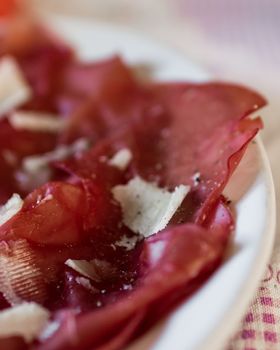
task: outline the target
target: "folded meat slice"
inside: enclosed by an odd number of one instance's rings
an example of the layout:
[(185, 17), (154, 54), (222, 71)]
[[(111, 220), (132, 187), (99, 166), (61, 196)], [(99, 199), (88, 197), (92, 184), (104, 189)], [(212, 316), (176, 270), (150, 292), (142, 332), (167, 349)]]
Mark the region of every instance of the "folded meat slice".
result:
[(50, 183), (31, 193), (24, 201), (22, 209), (12, 218), (0, 227), (2, 239), (15, 239), (24, 238), (32, 242), (47, 244), (56, 244), (73, 243), (80, 239), (80, 233), (82, 230), (82, 218), (84, 214), (85, 216), (83, 203), (85, 202), (85, 195), (83, 191), (80, 187), (65, 183)]
[[(16, 61), (22, 74), (25, 78), (32, 91), (32, 97), (24, 104), (19, 107), (25, 109), (31, 111), (51, 112), (57, 114), (55, 98), (58, 81), (63, 68), (73, 57), (72, 49), (53, 36), (33, 19), (27, 16), (23, 16), (19, 14), (14, 14), (10, 19), (1, 23), (0, 44), (0, 58), (10, 56)], [(7, 113), (0, 122), (0, 164), (1, 168), (0, 183), (0, 204), (3, 204), (15, 191), (25, 196), (26, 194), (20, 187), (15, 174), (19, 167), (21, 159), (26, 156), (46, 152), (52, 150), (56, 144), (56, 137), (45, 132), (35, 132), (16, 130), (11, 126), (5, 118), (12, 111), (8, 109)], [(4, 1), (2, 6), (16, 4), (12, 1)]]
[(110, 192), (101, 189), (101, 187), (89, 181), (85, 181), (83, 186), (76, 184), (72, 184), (65, 182), (50, 182), (32, 192), (25, 198), (24, 203), (20, 211), (0, 227), (0, 234), (1, 238), (6, 240), (23, 238), (35, 243), (51, 245), (61, 245), (77, 243), (86, 240), (93, 229), (99, 229), (118, 224), (118, 220), (121, 220), (120, 210), (117, 204), (110, 202)]
[(91, 138), (95, 142), (106, 136), (112, 131), (118, 129), (131, 120), (129, 119), (141, 118), (146, 109), (150, 104), (150, 94), (138, 84), (133, 75), (132, 69), (128, 66), (117, 56), (114, 56), (107, 60), (95, 63), (82, 63), (74, 61), (70, 62), (66, 67), (61, 77), (56, 100), (58, 109), (62, 115), (67, 115), (68, 127), (60, 138), (61, 142), (70, 142), (81, 135)]
[[(71, 183), (65, 182), (51, 182), (46, 184), (30, 193), (24, 200), (22, 207), (0, 227), (0, 241), (2, 249), (0, 253), (2, 270), (7, 272), (0, 278), (2, 284), (0, 289), (6, 299), (12, 304), (18, 303), (22, 300), (46, 302), (49, 307), (56, 304), (56, 308), (63, 306), (72, 306), (72, 300), (76, 298), (68, 295), (61, 302), (59, 288), (63, 282), (63, 271), (68, 269), (65, 264), (68, 259), (75, 259), (72, 261), (93, 261), (97, 263), (102, 262), (101, 268), (98, 264), (98, 270), (104, 271), (104, 280), (113, 277), (111, 272), (116, 270), (114, 265), (110, 271), (106, 272), (108, 266), (117, 259), (125, 265), (125, 251), (112, 245), (120, 239), (122, 234), (130, 234), (129, 230), (122, 227), (121, 209), (118, 204), (114, 202), (110, 190), (106, 188), (105, 183), (97, 183), (86, 178), (85, 180)], [(72, 290), (71, 284), (72, 276), (67, 281), (66, 290)], [(85, 303), (89, 308), (91, 303)], [(103, 282), (100, 278), (97, 283)]]
[[(68, 121), (67, 127), (58, 137), (48, 134), (14, 130), (7, 120), (1, 121), (0, 136), (0, 188), (0, 201), (10, 197), (13, 191), (18, 192), (15, 176), (23, 157), (49, 151), (59, 143), (69, 143), (80, 137), (86, 136), (94, 146), (89, 151), (55, 165), (60, 171), (54, 175), (55, 181), (46, 184), (28, 195), (21, 210), (0, 228), (1, 243), (13, 246), (14, 242), (28, 242), (27, 265), (30, 260), (35, 270), (40, 272), (41, 296), (38, 300), (54, 311), (53, 316), (61, 327), (41, 344), (33, 344), (32, 349), (53, 350), (92, 348), (102, 350), (120, 349), (130, 340), (143, 332), (203, 282), (221, 262), (233, 223), (233, 219), (221, 196), (224, 187), (240, 160), (248, 144), (262, 126), (260, 119), (249, 120), (248, 115), (265, 104), (264, 99), (256, 93), (240, 86), (218, 83), (194, 84), (140, 84), (133, 77), (132, 70), (117, 57), (95, 64), (78, 63), (70, 48), (41, 29), (39, 25), (19, 18), (0, 35), (0, 55), (13, 54), (32, 88), (33, 98), (21, 109), (59, 114)], [(123, 237), (136, 238), (123, 224), (119, 205), (113, 200), (111, 190), (113, 186), (128, 183), (135, 175), (170, 190), (180, 185), (191, 186), (190, 191), (166, 229), (144, 240), (140, 237), (130, 250), (121, 245)], [(90, 280), (64, 264), (68, 261), (103, 261), (105, 266), (112, 266), (113, 273), (107, 271), (99, 281)], [(128, 149), (131, 155), (129, 163), (123, 170), (111, 165), (109, 161), (120, 149)], [(33, 298), (28, 288), (20, 296)], [(4, 264), (10, 264), (10, 259), (2, 258)], [(15, 340), (17, 345), (18, 339), (5, 339), (8, 343)], [(82, 313), (70, 311), (77, 307)], [(25, 280), (15, 284), (21, 287)]]
[(21, 167), (21, 162), (25, 154), (26, 155), (35, 154), (39, 152), (44, 152), (50, 150), (54, 144), (54, 136), (40, 133), (38, 134), (27, 131), (16, 131), (12, 129), (10, 125), (8, 125), (6, 121), (0, 121), (0, 167), (1, 171), (0, 176), (0, 205), (2, 205), (10, 198), (13, 193), (19, 193), (22, 197), (27, 194), (22, 185), (22, 180), (20, 171)]
[(138, 98), (138, 104), (128, 96), (128, 100), (133, 101), (134, 113), (123, 114), (118, 128), (112, 128), (107, 124), (106, 137), (99, 141), (87, 155), (94, 160), (96, 149), (103, 150), (103, 156), (111, 157), (118, 150), (122, 148), (130, 149), (132, 157), (129, 167), (129, 178), (138, 175), (149, 181), (153, 181), (171, 188), (182, 184), (191, 186), (191, 190), (184, 203), (184, 216), (181, 220), (203, 223), (212, 207), (219, 198), (230, 176), (238, 164), (249, 142), (263, 126), (260, 118), (250, 119), (248, 115), (265, 105), (265, 100), (255, 92), (239, 86), (219, 83), (208, 83), (206, 84), (168, 84), (149, 87), (148, 98)]
[(77, 61), (71, 61), (65, 68), (61, 77), (59, 88), (67, 95), (70, 96), (91, 97), (91, 98), (102, 102), (102, 99), (108, 99), (121, 106), (121, 99), (123, 99), (123, 94), (127, 92), (136, 84), (130, 68), (117, 56), (113, 56), (112, 58), (92, 63), (84, 63)]
[[(148, 312), (149, 308), (155, 303), (169, 302), (170, 295), (174, 292), (182, 298), (182, 292), (187, 290), (201, 273), (207, 271), (207, 276), (221, 260), (223, 252), (223, 246), (213, 233), (193, 224), (183, 224), (163, 231), (145, 240), (138, 262), (138, 272), (139, 276), (132, 290), (115, 300), (115, 302), (101, 309), (79, 315), (73, 316), (71, 321), (75, 326), (75, 331), (70, 333), (68, 325), (69, 318), (65, 317), (58, 331), (48, 340), (37, 348), (42, 350), (53, 349), (79, 349), (84, 348), (107, 349), (106, 345), (115, 334), (123, 335), (122, 330), (126, 328), (130, 321), (141, 312), (145, 314), (141, 316), (142, 326), (149, 321)], [(134, 328), (126, 337), (126, 342), (135, 332)], [(108, 349), (120, 349), (119, 344)], [(136, 329), (141, 330), (141, 321)]]
[[(211, 208), (212, 203), (216, 201), (232, 173), (238, 164), (245, 150), (248, 143), (262, 127), (262, 123), (259, 118), (253, 119), (247, 118), (250, 114), (265, 105), (265, 100), (255, 92), (239, 86), (221, 83), (208, 83), (203, 85), (185, 84), (168, 84), (157, 87), (155, 91), (162, 101), (172, 117), (170, 125), (164, 132), (165, 151), (161, 161), (165, 164), (164, 179), (170, 185), (181, 183), (193, 185), (193, 193), (188, 199), (192, 198), (192, 207), (195, 202), (198, 210), (191, 218), (199, 223), (203, 222)], [(199, 183), (195, 183), (194, 178), (195, 174), (199, 175)]]
[(50, 111), (54, 110), (53, 97), (56, 91), (56, 86), (61, 73), (67, 64), (73, 57), (72, 49), (64, 43), (52, 35), (49, 31), (44, 28), (32, 17), (27, 15), (17, 14), (3, 25), (0, 35), (0, 56), (9, 54), (13, 56), (17, 61), (22, 69), (24, 74), (32, 88), (34, 97), (28, 104), (28, 108)]

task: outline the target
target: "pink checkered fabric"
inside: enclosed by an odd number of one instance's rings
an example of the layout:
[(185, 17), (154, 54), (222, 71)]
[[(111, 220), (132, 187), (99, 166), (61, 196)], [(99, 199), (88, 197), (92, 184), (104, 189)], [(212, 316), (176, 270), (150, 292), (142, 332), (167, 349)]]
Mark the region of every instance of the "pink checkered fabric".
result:
[(232, 340), (228, 349), (226, 350), (276, 350), (280, 349), (280, 273), (279, 266), (275, 264), (270, 264), (267, 269), (267, 273), (258, 290), (254, 300), (246, 314), (238, 331)]

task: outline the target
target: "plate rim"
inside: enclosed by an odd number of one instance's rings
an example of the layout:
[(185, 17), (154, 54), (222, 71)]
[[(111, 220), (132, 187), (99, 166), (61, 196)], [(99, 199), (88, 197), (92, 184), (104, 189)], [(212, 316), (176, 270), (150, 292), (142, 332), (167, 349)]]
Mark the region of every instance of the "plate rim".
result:
[[(260, 135), (256, 135), (255, 138), (262, 165), (264, 172), (267, 191), (267, 211), (269, 214), (266, 218), (265, 228), (260, 241), (260, 248), (254, 260), (254, 264), (251, 267), (249, 276), (247, 280), (243, 285), (243, 292), (238, 295), (234, 301), (233, 305), (226, 311), (222, 320), (221, 321), (221, 326), (215, 329), (213, 333), (208, 336), (198, 350), (206, 350), (213, 349), (218, 350), (223, 348), (229, 340), (231, 336), (234, 336), (234, 332), (237, 328), (239, 323), (244, 315), (244, 311), (249, 307), (250, 303), (254, 297), (254, 293), (257, 293), (257, 288), (263, 277), (273, 250), (276, 232), (276, 198), (272, 172), (269, 160), (262, 140)], [(233, 310), (234, 306), (240, 311)], [(222, 326), (223, 335), (220, 334), (221, 330)], [(263, 259), (258, 259), (261, 255)]]

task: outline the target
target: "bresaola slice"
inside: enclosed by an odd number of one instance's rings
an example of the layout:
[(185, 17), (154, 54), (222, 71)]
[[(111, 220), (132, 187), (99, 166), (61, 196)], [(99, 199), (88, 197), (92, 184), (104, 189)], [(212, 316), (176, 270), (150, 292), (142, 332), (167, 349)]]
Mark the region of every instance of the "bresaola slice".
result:
[[(253, 120), (246, 118), (250, 113), (262, 107), (265, 103), (264, 99), (259, 95), (242, 87), (228, 84), (210, 83), (206, 84), (169, 84), (150, 87), (150, 91), (152, 95), (150, 109), (145, 108), (146, 114), (140, 105), (137, 113), (142, 115), (142, 119), (127, 116), (126, 124), (121, 127), (116, 131), (108, 130), (109, 136), (98, 143), (96, 147), (104, 148), (104, 152), (112, 153), (121, 146), (130, 149), (133, 155), (130, 165), (131, 176), (140, 175), (145, 179), (172, 188), (181, 184), (190, 185), (192, 189), (184, 204), (186, 216), (180, 220), (194, 221), (202, 223), (211, 209), (211, 205), (219, 198), (227, 181), (239, 162), (245, 150), (248, 143), (262, 127), (262, 121), (258, 118)], [(157, 113), (151, 115), (151, 111), (155, 109), (157, 100)], [(199, 178), (194, 181), (194, 176), (199, 174)]]
[(22, 197), (27, 194), (25, 190), (23, 190), (21, 183), (21, 179), (16, 176), (21, 167), (21, 162), (23, 158), (34, 154), (43, 153), (51, 150), (55, 144), (55, 136), (47, 133), (36, 133), (24, 130), (16, 130), (9, 124), (7, 120), (0, 121), (0, 165), (1, 169), (0, 178), (0, 205), (4, 204), (9, 199), (13, 193), (19, 193)]
[(43, 345), (37, 347), (42, 350), (53, 349), (53, 350), (64, 349), (97, 348), (102, 346), (106, 349), (105, 345), (108, 338), (108, 334), (113, 334), (120, 331), (140, 310), (148, 310), (149, 306), (155, 301), (164, 300), (164, 296), (173, 290), (184, 288), (187, 283), (198, 276), (201, 271), (206, 267), (213, 264), (213, 266), (218, 263), (221, 257), (222, 246), (207, 231), (194, 225), (187, 224), (172, 228), (151, 237), (145, 241), (139, 261), (140, 271), (140, 275), (133, 290), (126, 297), (124, 296), (114, 303), (102, 309), (82, 315), (75, 316), (73, 321), (76, 325), (74, 333), (70, 334), (67, 325), (67, 317), (53, 337)]
[[(74, 89), (76, 89), (75, 93), (68, 88), (64, 88), (60, 86), (62, 96), (58, 96), (58, 106), (61, 115), (67, 113), (68, 125), (60, 140), (62, 143), (71, 142), (76, 138), (82, 136), (89, 137), (95, 143), (100, 140), (130, 124), (132, 122), (141, 123), (143, 116), (152, 118), (162, 111), (158, 109), (158, 103), (147, 89), (136, 81), (133, 75), (133, 71), (118, 57), (112, 57), (114, 58), (86, 66), (88, 71), (87, 77), (90, 81), (90, 87), (86, 84), (75, 84)], [(72, 75), (71, 70), (77, 71), (74, 79), (83, 81), (85, 74), (83, 64), (76, 68), (76, 63), (69, 64), (69, 68), (70, 72), (65, 71), (66, 79), (68, 74)], [(101, 66), (101, 71), (96, 75), (96, 71)], [(71, 87), (71, 83), (67, 84)], [(69, 104), (69, 100), (73, 102)]]
[(85, 195), (83, 191), (80, 187), (68, 184), (51, 183), (31, 193), (25, 200), (22, 209), (10, 220), (0, 227), (1, 235), (2, 239), (16, 239), (23, 238), (33, 242), (48, 244), (63, 244), (75, 242), (79, 240), (82, 229), (82, 218), (84, 214), (84, 208), (82, 204), (85, 202)]
[[(0, 44), (0, 58), (2, 63), (7, 57), (11, 57), (19, 72), (16, 76), (22, 76), (23, 80), (27, 82), (27, 85), (19, 84), (19, 79), (10, 80), (18, 83), (9, 87), (19, 88), (14, 93), (16, 101), (24, 103), (20, 107), (29, 111), (39, 111), (44, 113), (48, 113), (56, 114), (57, 110), (55, 108), (56, 104), (54, 95), (56, 90), (57, 81), (66, 63), (73, 58), (72, 50), (46, 30), (32, 18), (16, 13), (7, 20), (1, 23)], [(46, 132), (17, 131), (5, 120), (0, 120), (0, 165), (1, 169), (0, 182), (0, 204), (4, 204), (14, 191), (26, 196), (26, 191), (22, 190), (17, 180), (14, 175), (16, 168), (20, 166), (20, 162), (22, 157), (45, 152), (52, 150), (55, 146), (56, 142), (56, 137)], [(3, 92), (7, 95), (7, 83), (1, 82)], [(3, 119), (12, 111), (6, 108), (7, 115), (2, 115)], [(11, 103), (5, 105), (12, 107)], [(7, 154), (13, 157), (6, 157)]]
[(0, 57), (8, 54), (13, 56), (23, 71), (28, 82), (32, 89), (33, 97), (26, 105), (29, 110), (42, 110), (46, 112), (55, 112), (55, 106), (53, 97), (60, 75), (68, 61), (72, 60), (73, 56), (72, 50), (64, 43), (52, 35), (49, 31), (45, 29), (33, 18), (26, 16), (15, 15), (11, 20), (6, 22), (2, 29), (0, 36)]
[[(126, 107), (121, 110), (121, 118), (118, 122), (118, 127), (112, 127), (103, 116), (92, 114), (92, 126), (101, 120), (104, 122), (102, 134), (94, 136), (96, 140), (102, 135), (107, 135), (97, 143), (89, 154), (92, 161), (96, 161), (94, 149), (103, 149), (103, 155), (109, 158), (121, 148), (129, 148), (133, 156), (130, 166), (131, 175), (140, 175), (148, 181), (157, 182), (162, 186), (174, 187), (183, 184), (192, 186), (192, 190), (184, 204), (186, 208), (187, 215), (183, 220), (202, 222), (211, 206), (219, 197), (229, 177), (239, 163), (248, 143), (255, 135), (262, 126), (260, 119), (252, 120), (246, 117), (252, 112), (262, 107), (265, 103), (264, 99), (256, 93), (235, 85), (216, 83), (206, 84), (169, 84), (145, 87), (136, 87), (133, 93), (127, 94), (123, 101)], [(104, 100), (107, 104), (107, 112), (110, 111), (110, 118), (117, 118), (116, 111), (109, 100)], [(80, 132), (83, 126), (83, 114), (80, 114)], [(199, 178), (194, 181), (194, 176), (198, 174)], [(83, 171), (88, 168), (86, 163)], [(68, 162), (68, 167), (74, 167)]]
[[(180, 225), (176, 227), (167, 229), (147, 239), (142, 247), (140, 256), (136, 255), (138, 270), (138, 279), (125, 294), (116, 295), (111, 303), (104, 308), (76, 316), (73, 312), (63, 312), (57, 315), (57, 320), (60, 324), (58, 331), (43, 344), (39, 345), (37, 349), (44, 350), (52, 349), (56, 350), (90, 348), (109, 350), (120, 349), (132, 339), (135, 333), (140, 334), (168, 312), (184, 298), (188, 296), (200, 286), (221, 261), (225, 243), (219, 238), (228, 236), (231, 230), (232, 220), (231, 214), (221, 202), (213, 212), (208, 224), (212, 231), (207, 231), (194, 225)], [(69, 324), (75, 324), (75, 332), (69, 332)], [(191, 258), (193, 254), (197, 258)], [(130, 324), (132, 329), (128, 331)], [(113, 335), (114, 341), (110, 340)]]
[(131, 109), (132, 103), (127, 104), (127, 96), (134, 96), (136, 91), (138, 91), (138, 85), (135, 80), (130, 69), (118, 56), (109, 59), (95, 63), (83, 63), (76, 61), (70, 62), (66, 67), (61, 76), (60, 82), (57, 87), (56, 107), (62, 115), (66, 115), (69, 122), (65, 132), (61, 134), (60, 141), (63, 143), (72, 141), (82, 135), (90, 138), (95, 142), (101, 138), (106, 136), (109, 129), (115, 129), (119, 127), (123, 119), (125, 120), (128, 113), (127, 108)]
[[(8, 273), (0, 276), (2, 286), (0, 300), (3, 308), (24, 300), (40, 302), (49, 309), (57, 330), (32, 344), (32, 349), (84, 349), (114, 350), (123, 348), (130, 340), (144, 332), (182, 300), (200, 286), (220, 263), (235, 223), (221, 195), (224, 187), (241, 158), (248, 143), (262, 126), (260, 119), (251, 120), (247, 116), (265, 104), (262, 97), (246, 88), (220, 83), (192, 84), (187, 83), (143, 84), (136, 80), (131, 69), (118, 57), (95, 63), (80, 63), (69, 47), (48, 33), (32, 20), (17, 18), (8, 23), (0, 34), (0, 56), (12, 55), (31, 89), (33, 97), (12, 114), (9, 110), (0, 122), (0, 203), (4, 204), (13, 193), (18, 193), (24, 200), (23, 206), (0, 227), (1, 248), (0, 258), (2, 266)], [(162, 216), (153, 226), (146, 238), (130, 230), (126, 217), (127, 212), (113, 196), (112, 190), (116, 188), (127, 189), (136, 178), (141, 178), (146, 184), (155, 186), (158, 191), (171, 196), (176, 188), (188, 189), (174, 208), (171, 199), (172, 215), (161, 226)], [(51, 181), (44, 184), (34, 182), (28, 191), (17, 176), (28, 160), (36, 160), (34, 156), (60, 149), (61, 145), (69, 147), (81, 137), (89, 140), (92, 148), (47, 161)], [(14, 336), (0, 341), (0, 346), (30, 347)], [(97, 274), (92, 274), (91, 264), (102, 262)], [(5, 255), (9, 246), (11, 255)]]
[(76, 60), (70, 62), (66, 67), (62, 75), (61, 84), (60, 89), (70, 96), (85, 96), (90, 97), (97, 102), (108, 99), (121, 107), (121, 102), (124, 97), (125, 93), (129, 92), (129, 90), (135, 88), (135, 80), (131, 72), (131, 69), (123, 62), (121, 58), (117, 56), (112, 56), (114, 57), (102, 61), (91, 63), (83, 63)]
[(101, 187), (102, 185), (86, 179), (82, 184), (73, 184), (65, 182), (50, 182), (30, 193), (25, 199), (22, 208), (9, 220), (0, 227), (0, 237), (7, 240), (23, 238), (35, 243), (51, 245), (61, 245), (77, 243), (86, 239), (97, 230), (109, 230), (120, 222), (121, 218), (119, 205), (112, 201), (112, 197), (109, 191)]
[[(166, 165), (164, 175), (166, 182), (171, 185), (179, 183), (192, 184), (192, 178), (195, 173), (200, 173), (200, 183), (193, 190), (191, 207), (195, 203), (198, 210), (193, 212), (192, 219), (202, 223), (211, 209), (211, 204), (217, 200), (230, 176), (238, 164), (245, 150), (248, 143), (262, 127), (261, 119), (253, 119), (246, 118), (249, 114), (265, 105), (265, 100), (258, 94), (239, 86), (216, 83), (209, 83), (200, 85), (190, 84), (166, 84), (156, 88), (156, 93), (172, 115), (172, 120), (169, 127), (164, 132), (166, 147), (163, 161)], [(190, 212), (194, 210), (189, 208)]]

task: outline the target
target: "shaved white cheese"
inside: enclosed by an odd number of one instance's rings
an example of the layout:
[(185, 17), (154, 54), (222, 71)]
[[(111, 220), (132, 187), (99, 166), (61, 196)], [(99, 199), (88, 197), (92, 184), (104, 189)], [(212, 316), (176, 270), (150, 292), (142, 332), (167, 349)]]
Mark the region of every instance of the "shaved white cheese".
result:
[(19, 195), (15, 193), (14, 193), (10, 199), (1, 207), (0, 208), (0, 225), (2, 225), (15, 215), (21, 209), (23, 205), (23, 201)]
[(17, 336), (21, 336), (28, 342), (30, 342), (38, 336), (42, 330), (46, 325), (50, 316), (49, 311), (38, 304), (32, 302), (26, 303), (4, 310), (0, 312), (0, 337)]
[(65, 121), (58, 116), (53, 116), (45, 113), (28, 111), (16, 111), (9, 116), (9, 122), (15, 129), (22, 130), (38, 131), (45, 132), (56, 133), (62, 130), (65, 126)]
[(37, 172), (27, 172), (23, 170), (16, 171), (15, 176), (16, 179), (21, 189), (28, 192), (32, 191), (36, 188), (39, 187), (45, 183), (48, 182), (51, 177), (51, 172), (50, 168), (46, 166), (46, 167), (39, 168)]
[(65, 262), (66, 265), (82, 275), (83, 276), (98, 282), (101, 280), (95, 265), (95, 259), (90, 261), (84, 260), (79, 260), (67, 259)]
[(120, 170), (125, 170), (132, 159), (132, 154), (130, 150), (126, 148), (119, 150), (109, 161), (108, 164), (117, 168)]
[(82, 138), (77, 140), (71, 145), (63, 145), (50, 152), (44, 154), (25, 157), (23, 160), (23, 170), (29, 173), (37, 173), (43, 168), (47, 166), (50, 162), (59, 161), (64, 159), (74, 154), (74, 153), (86, 150), (88, 147), (88, 140)]
[(129, 237), (125, 235), (123, 235), (119, 240), (114, 243), (117, 246), (125, 248), (128, 251), (133, 249), (136, 245), (139, 239), (139, 236), (135, 236)]
[(65, 261), (66, 265), (74, 270), (84, 277), (88, 278), (96, 282), (100, 282), (109, 278), (114, 278), (116, 275), (116, 270), (114, 266), (113, 266), (108, 262), (104, 260), (94, 259), (89, 261), (85, 260), (77, 260), (69, 259)]
[(98, 289), (94, 288), (91, 284), (90, 280), (88, 278), (82, 277), (76, 277), (75, 280), (78, 284), (82, 286), (86, 289), (90, 291), (95, 293), (98, 292)]
[(49, 180), (51, 176), (51, 170), (49, 166), (49, 163), (62, 160), (78, 152), (82, 152), (88, 148), (89, 144), (88, 140), (84, 138), (80, 138), (71, 145), (63, 145), (58, 147), (54, 150), (50, 152), (44, 154), (29, 156), (24, 158), (22, 162), (22, 169), (16, 173), (16, 177), (18, 181), (21, 185), (22, 189), (30, 191), (35, 188), (40, 186)]
[(147, 182), (139, 177), (137, 176), (125, 185), (121, 185), (115, 186), (112, 190), (114, 198), (120, 203), (122, 209), (124, 222), (130, 229), (147, 237), (165, 228), (168, 223), (186, 196), (190, 189), (190, 186), (181, 185), (176, 187), (174, 191), (170, 192), (165, 189), (157, 187), (155, 184)]
[(17, 62), (10, 56), (6, 56), (1, 59), (0, 64), (0, 116), (4, 115), (11, 110), (21, 105), (29, 100), (31, 96), (31, 90), (26, 81)]

